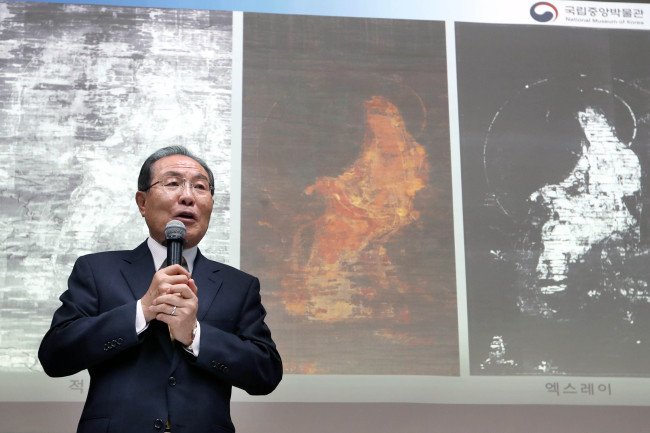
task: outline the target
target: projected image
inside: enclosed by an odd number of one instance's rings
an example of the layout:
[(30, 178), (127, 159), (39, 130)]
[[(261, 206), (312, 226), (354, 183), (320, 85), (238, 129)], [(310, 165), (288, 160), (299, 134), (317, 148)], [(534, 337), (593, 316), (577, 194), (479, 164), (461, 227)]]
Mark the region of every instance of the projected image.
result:
[[(415, 193), (425, 187), (428, 180), (427, 154), (425, 148), (416, 142), (408, 132), (397, 108), (383, 97), (374, 96), (364, 103), (367, 127), (359, 156), (348, 169), (337, 177), (318, 177), (314, 184), (305, 189), (305, 194), (311, 195), (317, 192), (324, 197), (325, 209), (320, 217), (299, 227), (292, 243), (291, 256), (292, 269), (288, 277), (282, 280), (282, 297), (288, 312), (315, 320), (335, 321), (367, 317), (397, 317), (400, 313), (408, 314), (408, 306), (390, 302), (386, 295), (397, 289), (406, 287), (400, 281), (385, 247), (387, 242), (404, 227), (409, 226), (419, 219), (419, 212), (413, 208)], [(358, 274), (361, 281), (353, 281)], [(305, 264), (302, 259), (308, 257)]]
[(457, 327), (444, 31), (444, 23), (245, 14), (244, 23), (244, 108), (242, 215), (242, 268), (258, 274), (265, 283), (270, 321), (288, 373), (337, 373), (458, 375)]
[(231, 14), (200, 11), (67, 5), (18, 2), (0, 2), (0, 127), (1, 131), (0, 163), (0, 218), (2, 222), (0, 261), (0, 372), (41, 371), (36, 355), (41, 338), (47, 330), (73, 264), (79, 255), (106, 250), (132, 249), (146, 239), (147, 231), (134, 200), (138, 171), (145, 157), (158, 147), (181, 143), (204, 157), (218, 176), (211, 229), (201, 247), (206, 255), (227, 260), (229, 255), (229, 172), (230, 162)]
[[(592, 376), (650, 376), (650, 340), (650, 297), (648, 264), (647, 185), (650, 101), (648, 88), (650, 74), (637, 64), (649, 45), (641, 34), (625, 31), (554, 29), (552, 36), (547, 29), (506, 26), (462, 25), (458, 27), (459, 108), (461, 115), (461, 138), (471, 370), (473, 374), (522, 374)], [(603, 55), (602, 46), (609, 46), (611, 54)], [(473, 73), (480, 66), (482, 81)], [(518, 63), (504, 62), (503, 58), (516, 59)], [(578, 42), (568, 47), (567, 38)]]

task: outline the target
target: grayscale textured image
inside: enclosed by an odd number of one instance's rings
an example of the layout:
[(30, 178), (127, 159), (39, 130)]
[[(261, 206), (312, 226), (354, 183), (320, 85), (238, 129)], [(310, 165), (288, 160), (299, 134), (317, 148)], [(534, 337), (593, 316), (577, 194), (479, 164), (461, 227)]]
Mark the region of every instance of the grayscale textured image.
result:
[(41, 370), (35, 355), (42, 337), (46, 331), (74, 261), (79, 255), (106, 250), (134, 248), (148, 236), (134, 200), (138, 173), (143, 160), (154, 150), (172, 144), (181, 144), (205, 158), (216, 176), (215, 206), (210, 230), (200, 246), (206, 256), (227, 262), (229, 257), (232, 22), (231, 13), (165, 9), (108, 7), (16, 2), (0, 2), (0, 196), (0, 371)]
[(647, 34), (634, 31), (585, 29), (556, 29), (522, 26), (461, 24), (457, 28), (460, 128), (471, 374), (500, 375), (650, 376), (650, 292), (648, 212), (648, 170), (650, 135), (650, 79)]

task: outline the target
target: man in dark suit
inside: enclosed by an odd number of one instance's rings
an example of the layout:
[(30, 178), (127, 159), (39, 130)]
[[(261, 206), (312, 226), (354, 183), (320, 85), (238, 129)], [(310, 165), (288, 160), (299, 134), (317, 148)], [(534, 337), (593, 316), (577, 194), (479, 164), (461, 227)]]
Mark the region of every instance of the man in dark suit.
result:
[[(214, 181), (213, 174), (205, 163), (182, 147), (175, 146), (158, 150), (146, 160), (140, 172), (136, 201), (149, 229), (150, 237), (134, 250), (105, 252), (81, 257), (76, 262), (51, 325), (40, 346), (39, 357), (46, 374), (58, 377), (88, 369), (92, 380), (77, 432), (101, 432), (138, 433), (163, 431), (201, 433), (234, 431), (229, 408), (232, 385), (241, 388), (251, 394), (268, 394), (275, 388), (282, 378), (282, 362), (264, 320), (266, 313), (261, 303), (259, 279), (233, 268), (205, 258), (196, 247), (207, 231), (213, 205)], [(172, 219), (182, 221), (187, 228), (184, 255), (189, 269), (177, 264), (166, 267), (165, 226)]]

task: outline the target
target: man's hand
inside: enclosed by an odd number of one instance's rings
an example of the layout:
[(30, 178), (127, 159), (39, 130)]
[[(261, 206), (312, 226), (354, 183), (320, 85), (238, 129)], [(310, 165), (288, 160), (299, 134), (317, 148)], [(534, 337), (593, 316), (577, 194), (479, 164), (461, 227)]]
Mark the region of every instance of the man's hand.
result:
[(186, 345), (191, 344), (193, 337), (193, 330), (196, 324), (196, 315), (198, 308), (197, 288), (188, 271), (178, 264), (163, 268), (155, 273), (148, 291), (141, 300), (143, 312), (147, 322), (156, 319), (168, 324), (170, 331), (175, 339)]

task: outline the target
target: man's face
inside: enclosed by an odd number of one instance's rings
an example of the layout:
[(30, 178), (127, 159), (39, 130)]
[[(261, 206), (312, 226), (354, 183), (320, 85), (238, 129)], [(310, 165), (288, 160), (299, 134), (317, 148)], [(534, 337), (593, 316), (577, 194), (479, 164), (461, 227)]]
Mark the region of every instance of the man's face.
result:
[(214, 202), (210, 193), (201, 195), (196, 193), (190, 185), (191, 182), (207, 181), (208, 175), (201, 165), (191, 158), (181, 155), (173, 155), (159, 159), (153, 164), (150, 185), (169, 176), (176, 176), (187, 181), (182, 188), (169, 189), (160, 184), (155, 185), (147, 191), (137, 191), (136, 200), (141, 214), (145, 219), (152, 238), (161, 243), (165, 240), (165, 227), (170, 220), (177, 220), (183, 222), (187, 230), (185, 238), (187, 241), (186, 248), (196, 246), (204, 236), (208, 228)]

